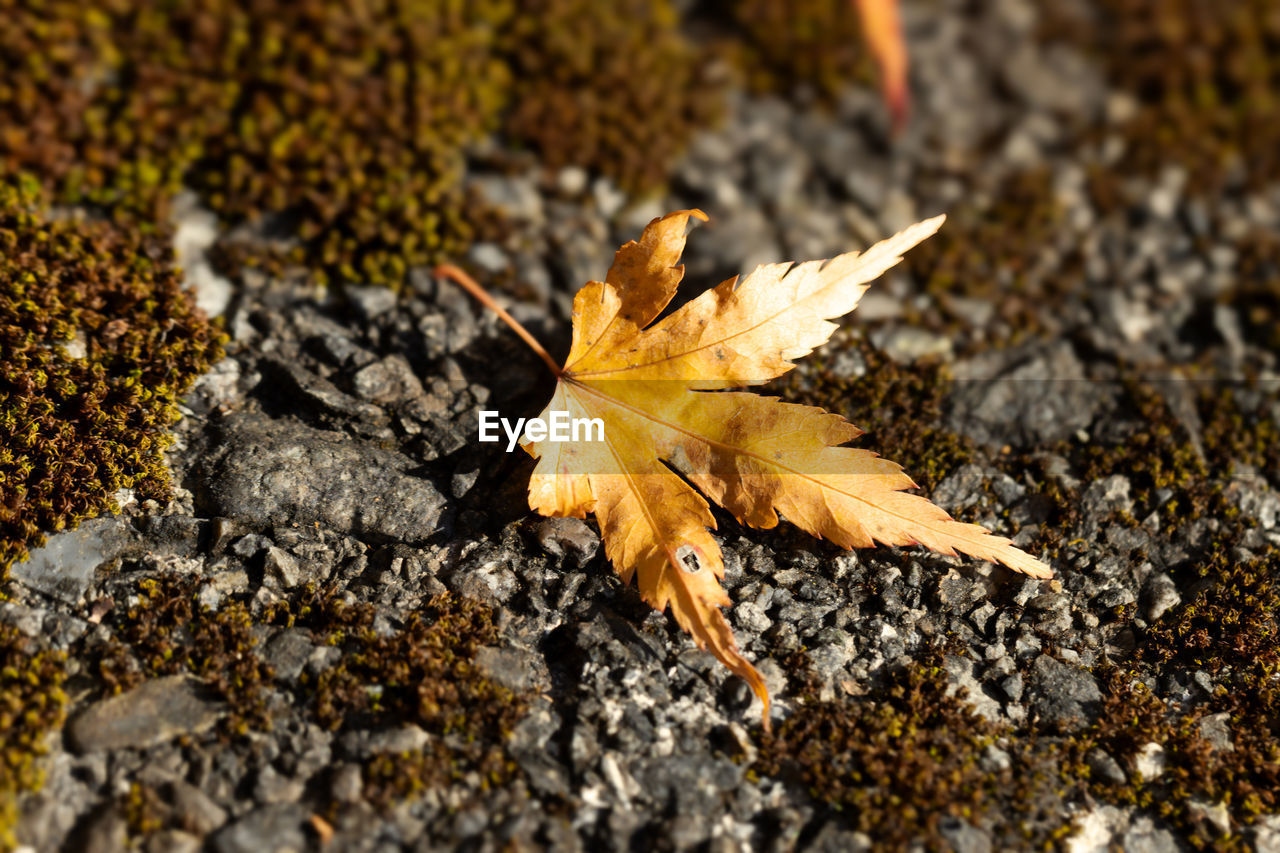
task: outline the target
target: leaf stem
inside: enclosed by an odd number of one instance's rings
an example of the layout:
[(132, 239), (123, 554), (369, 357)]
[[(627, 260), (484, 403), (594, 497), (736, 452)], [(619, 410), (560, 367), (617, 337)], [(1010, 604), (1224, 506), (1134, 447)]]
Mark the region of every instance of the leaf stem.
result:
[(434, 269), (434, 275), (451, 280), (461, 286), (476, 299), (499, 316), (547, 365), (558, 380), (563, 374), (563, 370), (532, 335), (513, 317), (493, 299), (487, 291), (462, 269), (452, 264), (441, 264)]

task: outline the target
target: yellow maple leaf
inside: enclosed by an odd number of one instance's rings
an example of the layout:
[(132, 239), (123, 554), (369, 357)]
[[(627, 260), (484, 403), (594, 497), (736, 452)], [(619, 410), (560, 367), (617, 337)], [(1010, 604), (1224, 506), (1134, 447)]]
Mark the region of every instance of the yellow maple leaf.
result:
[(752, 393), (726, 390), (764, 383), (792, 369), (794, 361), (824, 343), (838, 326), (828, 321), (852, 311), (871, 281), (899, 262), (903, 253), (938, 230), (943, 216), (918, 223), (861, 253), (851, 252), (826, 261), (762, 265), (744, 279), (731, 278), (654, 323), (675, 294), (684, 270), (679, 264), (689, 218), (707, 219), (700, 210), (685, 210), (652, 221), (640, 238), (621, 247), (604, 282), (588, 282), (574, 298), (572, 348), (563, 368), (459, 269), (442, 266), (440, 273), (456, 280), (506, 319), (549, 365), (559, 382), (540, 419), (550, 423), (554, 412), (568, 413), (568, 419), (603, 423), (602, 436), (585, 429), (570, 440), (526, 439), (522, 446), (538, 460), (529, 485), (530, 507), (547, 516), (596, 516), (607, 555), (626, 584), (634, 577), (644, 600), (661, 611), (669, 608), (683, 630), (749, 684), (762, 701), (766, 728), (770, 696), (759, 673), (741, 654), (721, 609), (731, 603), (720, 582), (725, 570), (707, 497), (753, 528), (769, 529), (782, 517), (809, 533), (847, 548), (918, 544), (945, 554), (963, 553), (1041, 578), (1052, 575), (1047, 565), (976, 525), (958, 522), (925, 498), (905, 491), (916, 486), (898, 465), (865, 449), (844, 447), (862, 431), (835, 414)]

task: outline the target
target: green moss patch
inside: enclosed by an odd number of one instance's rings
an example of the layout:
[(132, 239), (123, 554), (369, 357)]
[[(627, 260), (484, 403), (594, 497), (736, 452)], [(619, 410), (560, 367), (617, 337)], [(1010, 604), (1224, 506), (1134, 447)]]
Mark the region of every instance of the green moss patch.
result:
[(222, 354), (221, 337), (182, 288), (168, 252), (104, 224), (43, 219), (33, 185), (0, 184), (0, 573), (50, 533), (113, 509), (116, 491), (132, 487), (144, 497), (164, 497), (170, 484), (162, 458), (170, 425), (178, 416), (176, 398)]

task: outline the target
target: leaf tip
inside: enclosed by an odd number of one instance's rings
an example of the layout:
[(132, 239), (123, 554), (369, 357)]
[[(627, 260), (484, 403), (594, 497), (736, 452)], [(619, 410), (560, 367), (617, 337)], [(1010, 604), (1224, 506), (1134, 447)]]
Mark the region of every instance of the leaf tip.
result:
[(938, 231), (944, 223), (947, 215), (943, 213), (922, 221), (919, 225), (922, 231), (926, 231), (930, 236)]

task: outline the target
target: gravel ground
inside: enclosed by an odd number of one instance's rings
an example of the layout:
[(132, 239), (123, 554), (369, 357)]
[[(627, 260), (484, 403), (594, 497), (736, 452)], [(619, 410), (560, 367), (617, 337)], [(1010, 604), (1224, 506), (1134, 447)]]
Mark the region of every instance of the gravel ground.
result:
[[(919, 218), (947, 211), (954, 240), (878, 281), (836, 340), (779, 390), (794, 400), (819, 401), (871, 430), (867, 445), (907, 465), (941, 507), (1006, 534), (1053, 564), (1057, 577), (1037, 582), (982, 563), (898, 548), (846, 553), (786, 529), (755, 533), (718, 513), (735, 634), (774, 692), (773, 735), (764, 734), (751, 692), (611, 573), (591, 522), (539, 519), (524, 502), (530, 459), (474, 442), (479, 409), (534, 414), (552, 387), (543, 365), (494, 317), (421, 270), (401, 299), (378, 287), (320, 296), (298, 278), (221, 280), (200, 256), (214, 234), (195, 202), (186, 211), (185, 260), (206, 306), (225, 306), (231, 353), (190, 393), (170, 456), (180, 495), (171, 506), (138, 505), (57, 536), (17, 567), (0, 619), (69, 656), (69, 722), (51, 744), (42, 789), (21, 798), (17, 840), (35, 850), (570, 849), (989, 849), (1162, 850), (1206, 844), (1280, 850), (1280, 821), (1264, 776), (1239, 777), (1222, 755), (1274, 756), (1277, 706), (1259, 712), (1269, 682), (1237, 680), (1265, 655), (1280, 514), (1275, 470), (1276, 356), (1233, 293), (1243, 236), (1278, 227), (1277, 187), (1195, 197), (1175, 163), (1154, 178), (1113, 172), (1128, 102), (1086, 55), (1035, 39), (1036, 4), (1007, 0), (961, 14), (906, 4), (916, 98), (910, 128), (891, 142), (876, 93), (854, 88), (830, 111), (793, 99), (736, 95), (724, 126), (697, 137), (663, 198), (631, 199), (603, 179), (493, 153), (475, 160), (469, 182), (506, 217), (464, 260), (556, 355), (568, 349), (570, 298), (581, 283), (604, 275), (616, 247), (665, 210), (700, 206), (712, 219), (689, 239), (686, 280), (694, 291), (763, 262), (823, 257), (866, 245)], [(1247, 565), (1254, 622), (1193, 623), (1220, 595), (1219, 576)], [(955, 257), (990, 280), (931, 287), (929, 264)], [(982, 221), (999, 223), (989, 268), (964, 256)], [(1045, 188), (1050, 219), (1006, 189), (1020, 179)], [(1237, 634), (1259, 644), (1214, 652), (1213, 639)], [(1100, 202), (1099, 173), (1119, 202)]]

